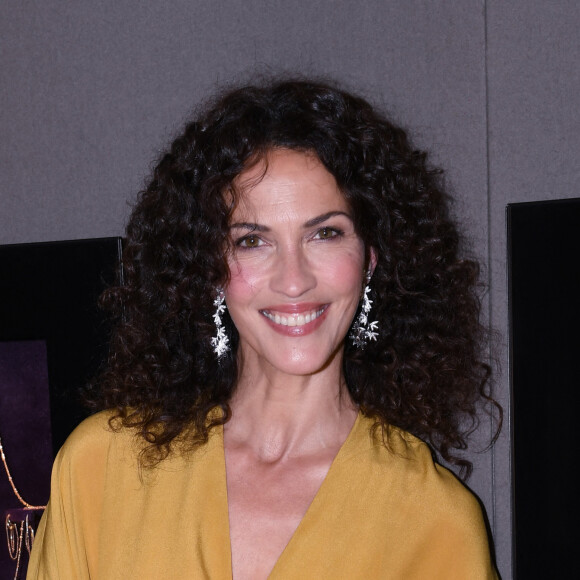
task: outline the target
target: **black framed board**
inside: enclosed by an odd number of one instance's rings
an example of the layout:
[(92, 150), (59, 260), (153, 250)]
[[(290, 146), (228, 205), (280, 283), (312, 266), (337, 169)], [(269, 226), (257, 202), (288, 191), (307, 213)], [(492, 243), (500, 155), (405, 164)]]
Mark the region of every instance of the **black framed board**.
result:
[(566, 200), (513, 204), (507, 206), (510, 328), (510, 374), (512, 394), (512, 424), (514, 533), (514, 557), (515, 575), (518, 579), (539, 578), (570, 578), (577, 567), (578, 525), (580, 513), (578, 506), (578, 483), (575, 462), (580, 441), (578, 425), (580, 403), (580, 198)]
[[(97, 371), (106, 353), (110, 330), (105, 315), (97, 306), (98, 297), (106, 286), (115, 281), (121, 262), (121, 238), (95, 239), (0, 246), (0, 434), (5, 461), (18, 492), (27, 503), (37, 506), (45, 505), (49, 495), (51, 466), (54, 456), (72, 430), (88, 413), (81, 396), (82, 388)], [(43, 510), (26, 511), (6, 475), (5, 466), (0, 464), (0, 513), (6, 522), (7, 549), (0, 550), (0, 580), (17, 578), (25, 578), (28, 542), (23, 541), (20, 526), (24, 518), (35, 527)]]

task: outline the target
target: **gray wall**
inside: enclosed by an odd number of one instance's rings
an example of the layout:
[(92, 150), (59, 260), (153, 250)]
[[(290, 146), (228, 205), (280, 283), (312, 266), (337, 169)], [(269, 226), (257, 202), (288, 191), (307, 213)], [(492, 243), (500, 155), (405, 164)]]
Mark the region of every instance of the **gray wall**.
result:
[[(491, 288), (484, 307), (492, 324), (507, 336), (505, 203), (575, 196), (579, 175), (580, 132), (579, 117), (580, 4), (573, 0), (409, 0), (402, 2), (391, 0), (173, 0), (143, 2), (135, 0), (4, 0), (0, 5), (0, 244), (121, 235), (128, 204), (142, 185), (154, 158), (195, 104), (221, 83), (246, 79), (252, 71), (293, 71), (328, 75), (363, 93), (413, 130), (416, 143), (432, 151), (434, 160), (448, 169), (448, 180), (457, 198), (456, 210), (473, 242), (473, 250), (487, 265), (484, 274)], [(511, 577), (511, 546), (509, 420), (494, 450), (471, 455), (477, 466), (470, 484), (485, 504), (496, 543), (498, 565), (504, 580)], [(509, 411), (506, 340), (498, 347), (502, 369), (497, 376), (497, 396)], [(478, 438), (484, 440), (492, 426), (485, 421)]]

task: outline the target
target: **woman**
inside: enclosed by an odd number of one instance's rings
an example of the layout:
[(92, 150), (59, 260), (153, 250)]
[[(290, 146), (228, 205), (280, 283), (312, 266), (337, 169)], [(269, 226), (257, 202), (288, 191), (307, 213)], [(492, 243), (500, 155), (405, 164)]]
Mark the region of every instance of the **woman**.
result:
[(104, 302), (119, 316), (108, 365), (100, 381), (104, 411), (88, 419), (73, 433), (55, 462), (50, 503), (35, 542), (28, 578), (462, 578), (495, 578), (480, 507), (469, 491), (431, 458), (433, 452), (467, 472), (471, 465), (452, 451), (465, 448), (465, 419), (475, 422), (478, 403), (491, 401), (484, 388), (489, 369), (479, 361), (483, 333), (478, 321), (477, 265), (458, 256), (458, 233), (450, 220), (438, 172), (427, 167), (425, 154), (412, 149), (404, 131), (391, 124), (361, 99), (324, 84), (291, 81), (234, 90), (219, 98), (193, 121), (160, 160), (129, 221), (124, 256), (124, 285), (107, 291)]

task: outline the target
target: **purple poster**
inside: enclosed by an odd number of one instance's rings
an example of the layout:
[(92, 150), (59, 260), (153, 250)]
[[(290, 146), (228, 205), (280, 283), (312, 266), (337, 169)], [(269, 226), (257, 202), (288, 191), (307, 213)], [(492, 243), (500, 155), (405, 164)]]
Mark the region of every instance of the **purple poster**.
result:
[[(5, 460), (0, 465), (0, 515), (4, 518), (6, 538), (0, 544), (0, 580), (12, 580), (19, 565), (18, 578), (24, 578), (28, 557), (26, 530), (21, 524), (29, 513), (29, 523), (36, 527), (40, 511), (25, 511), (22, 501), (34, 506), (44, 506), (48, 500), (50, 488), (50, 473), (53, 460), (46, 346), (43, 340), (0, 342), (0, 436)], [(11, 485), (6, 468), (8, 468), (12, 481)], [(32, 539), (29, 531), (28, 540)]]

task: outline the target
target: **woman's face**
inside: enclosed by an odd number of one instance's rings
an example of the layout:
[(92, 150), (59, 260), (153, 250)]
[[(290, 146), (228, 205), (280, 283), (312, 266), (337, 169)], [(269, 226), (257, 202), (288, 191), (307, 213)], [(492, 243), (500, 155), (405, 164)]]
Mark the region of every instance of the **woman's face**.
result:
[[(319, 371), (333, 360), (340, 364), (340, 353), (358, 305), (365, 276), (365, 247), (355, 230), (349, 206), (338, 188), (334, 178), (314, 155), (283, 149), (271, 151), (267, 157), (267, 171), (263, 161), (245, 171), (237, 178), (235, 185), (241, 193), (240, 200), (232, 216), (230, 230), (232, 249), (228, 259), (231, 277), (225, 291), (227, 307), (239, 333), (244, 364), (269, 365), (287, 374), (306, 375)], [(376, 263), (371, 251), (371, 270)]]

